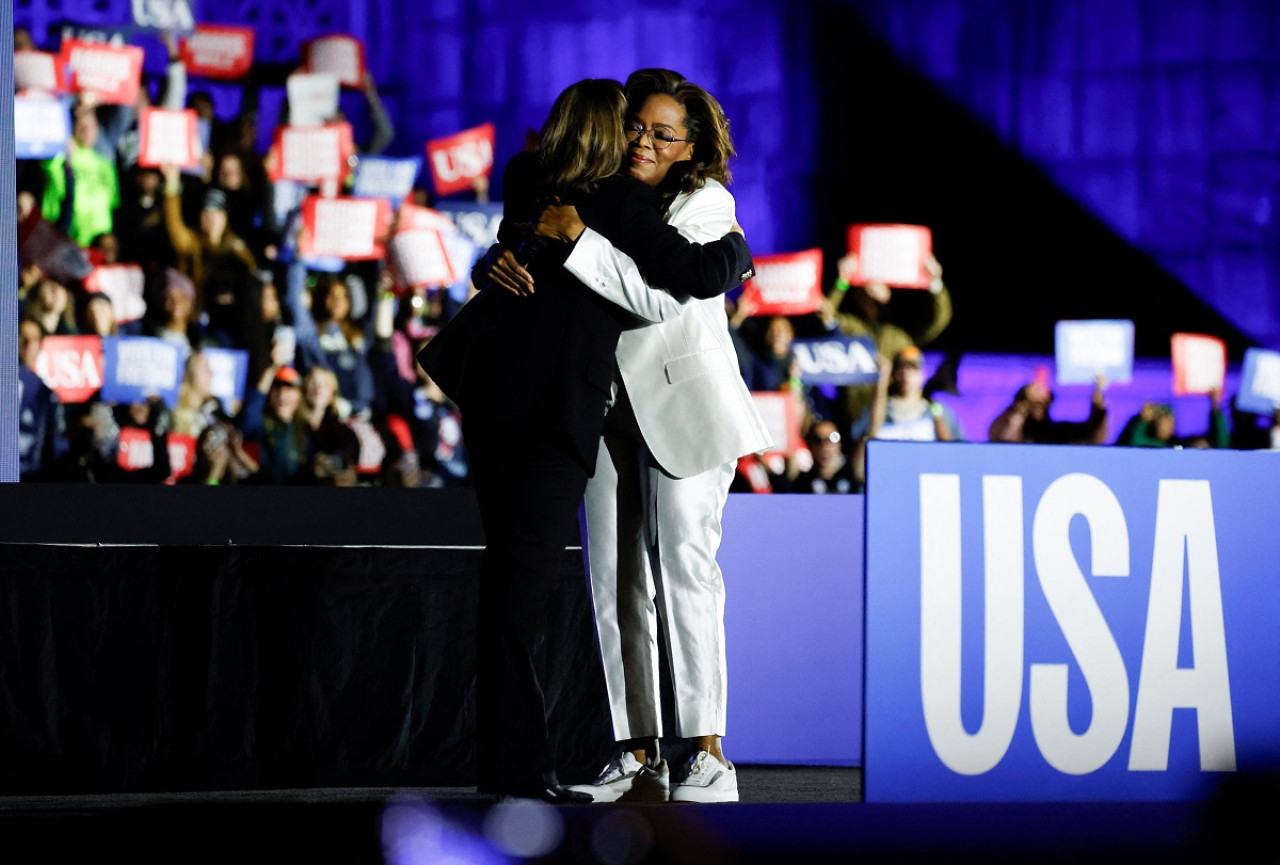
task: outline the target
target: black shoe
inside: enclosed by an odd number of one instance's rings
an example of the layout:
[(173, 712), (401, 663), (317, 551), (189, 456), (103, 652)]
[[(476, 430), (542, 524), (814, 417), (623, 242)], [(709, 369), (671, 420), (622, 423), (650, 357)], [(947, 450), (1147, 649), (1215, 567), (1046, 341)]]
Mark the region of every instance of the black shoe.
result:
[(593, 803), (593, 798), (590, 794), (573, 790), (563, 785), (557, 783), (540, 787), (497, 794), (496, 801), (501, 803), (524, 799), (536, 800), (555, 805), (566, 805), (589, 804)]

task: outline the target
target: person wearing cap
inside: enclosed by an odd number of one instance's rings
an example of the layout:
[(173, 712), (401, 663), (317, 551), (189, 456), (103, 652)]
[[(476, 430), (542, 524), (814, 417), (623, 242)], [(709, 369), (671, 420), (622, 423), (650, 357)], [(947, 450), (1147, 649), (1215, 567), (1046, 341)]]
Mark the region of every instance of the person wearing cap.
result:
[(923, 355), (916, 346), (907, 346), (897, 353), (891, 364), (880, 362), (880, 376), (872, 416), (870, 438), (918, 441), (955, 441), (963, 438), (954, 414), (943, 404), (929, 399), (924, 393)]
[(167, 165), (163, 167), (165, 182), (164, 214), (167, 231), (177, 257), (178, 269), (192, 280), (196, 288), (197, 310), (204, 311), (212, 303), (223, 303), (227, 298), (206, 296), (209, 284), (217, 271), (227, 271), (243, 275), (246, 283), (258, 269), (258, 265), (246, 242), (229, 229), (225, 193), (213, 187), (206, 192), (199, 218), (199, 230), (193, 230), (183, 221), (179, 170), (177, 166)]
[(294, 367), (274, 364), (262, 372), (256, 387), (247, 392), (241, 416), (241, 432), (245, 442), (255, 442), (259, 450), (259, 469), (253, 480), (263, 483), (288, 484), (307, 482), (311, 476), (311, 461), (314, 448), (310, 426), (299, 410), (302, 403), (302, 377)]

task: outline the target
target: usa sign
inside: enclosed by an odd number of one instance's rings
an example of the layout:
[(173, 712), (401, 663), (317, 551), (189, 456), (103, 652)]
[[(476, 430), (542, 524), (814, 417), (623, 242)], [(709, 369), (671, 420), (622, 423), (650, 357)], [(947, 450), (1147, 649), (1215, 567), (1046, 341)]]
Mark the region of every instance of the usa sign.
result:
[(475, 180), (480, 177), (488, 177), (492, 171), (494, 160), (495, 128), (491, 122), (444, 138), (428, 140), (425, 147), (437, 195), (443, 196), (460, 192), (472, 187)]
[(865, 725), (866, 801), (1181, 800), (1205, 797), (1226, 774), (1275, 749), (1280, 721), (1280, 655), (1274, 651), (1280, 589), (1274, 570), (1280, 549), (1272, 512), (1249, 504), (1280, 495), (1280, 467), (1268, 453), (870, 441), (868, 448)]

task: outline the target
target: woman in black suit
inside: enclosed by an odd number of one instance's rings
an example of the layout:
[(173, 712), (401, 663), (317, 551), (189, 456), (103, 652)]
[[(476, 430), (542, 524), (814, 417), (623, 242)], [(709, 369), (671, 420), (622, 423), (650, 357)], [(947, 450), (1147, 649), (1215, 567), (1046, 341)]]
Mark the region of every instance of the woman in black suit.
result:
[(503, 796), (531, 796), (554, 802), (589, 802), (591, 797), (559, 785), (546, 720), (539, 652), (548, 626), (547, 609), (567, 544), (577, 537), (577, 513), (595, 458), (613, 378), (615, 348), (623, 326), (636, 323), (625, 312), (580, 285), (561, 265), (576, 237), (542, 237), (529, 234), (543, 205), (555, 201), (574, 204), (587, 230), (599, 232), (636, 261), (651, 283), (668, 286), (673, 293), (702, 297), (717, 295), (752, 275), (750, 253), (739, 233), (705, 245), (691, 244), (662, 220), (652, 189), (620, 172), (626, 148), (622, 125), (626, 102), (619, 82), (588, 78), (560, 94), (542, 131), (540, 150), (514, 156), (504, 174), (504, 217), (498, 240), (509, 249), (524, 249), (537, 291), (521, 298), (499, 288), (481, 291), (423, 351), (422, 365), (460, 407), (486, 539), (481, 578), (477, 633), (477, 749), (479, 790)]

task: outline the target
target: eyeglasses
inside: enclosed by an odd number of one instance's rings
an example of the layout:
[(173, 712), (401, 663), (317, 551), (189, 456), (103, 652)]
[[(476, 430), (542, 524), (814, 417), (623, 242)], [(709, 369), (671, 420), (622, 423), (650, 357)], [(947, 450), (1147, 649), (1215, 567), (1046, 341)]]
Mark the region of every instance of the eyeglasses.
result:
[(676, 138), (668, 129), (648, 129), (637, 123), (627, 123), (624, 127), (624, 132), (629, 142), (638, 142), (645, 134), (649, 135), (654, 149), (659, 151), (667, 149), (671, 144), (679, 142), (687, 142), (693, 140), (688, 138)]

